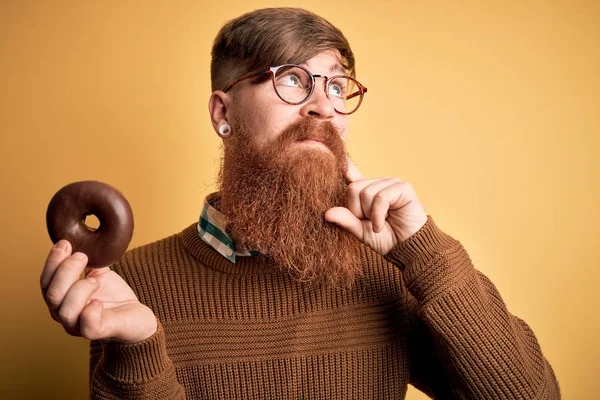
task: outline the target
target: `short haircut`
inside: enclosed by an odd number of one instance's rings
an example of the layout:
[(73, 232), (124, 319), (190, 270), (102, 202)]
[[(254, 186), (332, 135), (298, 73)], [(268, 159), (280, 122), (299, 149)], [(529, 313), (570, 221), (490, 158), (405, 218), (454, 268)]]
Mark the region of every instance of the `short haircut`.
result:
[(355, 60), (348, 41), (339, 29), (323, 18), (307, 10), (296, 8), (266, 8), (250, 12), (227, 22), (220, 30), (213, 42), (211, 66), (211, 82), (212, 90), (223, 90), (227, 84), (252, 71), (288, 63), (300, 64), (327, 50), (338, 50), (341, 56), (340, 64), (351, 76), (355, 77)]

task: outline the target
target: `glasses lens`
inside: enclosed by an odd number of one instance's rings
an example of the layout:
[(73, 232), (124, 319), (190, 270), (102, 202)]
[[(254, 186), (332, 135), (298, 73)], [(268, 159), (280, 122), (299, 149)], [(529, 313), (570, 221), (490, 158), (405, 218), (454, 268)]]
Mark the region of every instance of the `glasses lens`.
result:
[(352, 78), (344, 76), (335, 76), (330, 79), (327, 87), (329, 99), (331, 100), (334, 107), (337, 111), (346, 114), (351, 113), (357, 109), (360, 104), (362, 96), (362, 90)]
[(305, 100), (310, 95), (312, 87), (312, 80), (309, 74), (303, 69), (296, 66), (283, 66), (278, 69), (275, 75), (275, 88), (279, 96), (285, 101), (291, 103), (299, 103)]

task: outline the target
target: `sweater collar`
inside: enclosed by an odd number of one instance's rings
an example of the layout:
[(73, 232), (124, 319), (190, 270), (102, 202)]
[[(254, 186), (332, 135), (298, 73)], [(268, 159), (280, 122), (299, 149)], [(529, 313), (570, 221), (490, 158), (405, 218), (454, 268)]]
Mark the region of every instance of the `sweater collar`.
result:
[(197, 228), (199, 224), (195, 223), (186, 228), (177, 235), (188, 254), (199, 262), (213, 270), (221, 272), (230, 275), (244, 275), (281, 274), (281, 268), (278, 268), (270, 257), (260, 254), (253, 256), (238, 256), (235, 263), (232, 262), (204, 240), (200, 236)]

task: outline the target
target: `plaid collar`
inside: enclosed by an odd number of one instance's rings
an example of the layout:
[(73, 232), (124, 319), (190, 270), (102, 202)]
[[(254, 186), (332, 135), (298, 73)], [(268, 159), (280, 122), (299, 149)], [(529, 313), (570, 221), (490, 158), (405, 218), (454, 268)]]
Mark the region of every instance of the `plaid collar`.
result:
[(240, 246), (236, 247), (234, 241), (226, 232), (227, 224), (227, 220), (225, 216), (214, 207), (218, 197), (218, 193), (212, 193), (205, 198), (202, 210), (197, 227), (198, 232), (201, 238), (209, 245), (234, 264), (236, 260), (236, 256), (254, 256), (260, 254), (255, 251), (249, 251)]

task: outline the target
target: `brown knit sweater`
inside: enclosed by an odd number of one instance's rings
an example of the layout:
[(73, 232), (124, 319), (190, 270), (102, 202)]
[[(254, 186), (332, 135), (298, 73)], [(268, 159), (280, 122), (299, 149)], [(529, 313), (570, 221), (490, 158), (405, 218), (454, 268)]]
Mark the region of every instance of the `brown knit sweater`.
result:
[(331, 287), (325, 284), (299, 283), (272, 265), (266, 257), (240, 257), (234, 265), (202, 241), (193, 225), (176, 235), (128, 252), (114, 268), (132, 287), (142, 302), (153, 309), (159, 321), (158, 331), (145, 341), (131, 345), (91, 342), (91, 398), (99, 399), (403, 399), (410, 383), (434, 398), (505, 399), (560, 399), (558, 384), (551, 367), (544, 357), (533, 333), (526, 323), (510, 314), (493, 284), (475, 269), (461, 244), (438, 229), (430, 217), (426, 224), (413, 237), (397, 246), (384, 258), (367, 248), (363, 249), (365, 276), (352, 289)]

